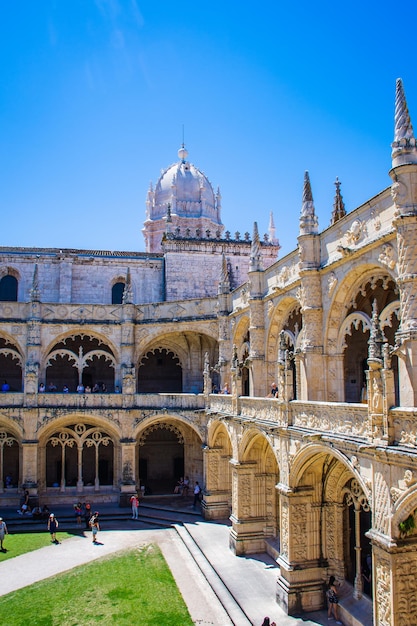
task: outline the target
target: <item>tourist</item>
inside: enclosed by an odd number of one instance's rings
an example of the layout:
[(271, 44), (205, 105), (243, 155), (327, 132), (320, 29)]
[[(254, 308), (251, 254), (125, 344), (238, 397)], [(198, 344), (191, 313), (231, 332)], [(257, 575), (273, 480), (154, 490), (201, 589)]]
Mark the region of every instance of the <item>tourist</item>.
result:
[(69, 389), (67, 385), (64, 385), (63, 390), (62, 389), (63, 393), (69, 393)]
[(3, 545), (4, 538), (8, 533), (7, 527), (5, 522), (4, 522), (2, 517), (0, 517), (0, 548), (1, 552), (6, 552), (6, 551)]
[(89, 529), (88, 528), (90, 527), (89, 523), (92, 515), (92, 511), (91, 504), (88, 502), (86, 502), (83, 508), (84, 508), (84, 512), (85, 528)]
[(87, 393), (90, 394), (91, 392), (91, 387), (88, 385), (86, 385), (85, 390), (86, 395)]
[(79, 383), (77, 387), (77, 393), (82, 394), (84, 393), (84, 385), (81, 383)]
[(228, 383), (226, 383), (223, 388), (223, 389), (222, 393), (226, 395), (230, 394)]
[(181, 494), (183, 490), (184, 481), (182, 476), (180, 478), (177, 482), (173, 493), (176, 494)]
[(198, 481), (195, 482), (194, 492), (193, 509), (195, 509), (197, 504), (200, 500), (201, 488)]
[(81, 520), (82, 514), (82, 506), (81, 502), (76, 503), (78, 504), (74, 504), (74, 512), (76, 517), (77, 525), (77, 526), (81, 526), (82, 524), (82, 518)]
[(48, 392), (53, 393), (57, 391), (57, 389), (56, 385), (52, 382), (50, 382), (48, 386)]
[(338, 597), (337, 588), (334, 576), (330, 576), (327, 593), (328, 605), (328, 619), (332, 619), (333, 616), (336, 620), (336, 624), (343, 624), (339, 619), (338, 604), (339, 600)]
[(59, 525), (58, 521), (53, 513), (51, 513), (49, 517), (47, 526), (49, 533), (50, 531), (51, 538), (51, 542), (55, 544), (59, 544), (59, 542), (56, 537), (56, 533)]
[(188, 476), (187, 475), (184, 479), (182, 490), (182, 496), (188, 496), (188, 494), (190, 486), (190, 480)]
[(95, 383), (93, 386), (92, 391), (92, 393), (99, 393), (100, 389), (99, 385), (97, 384), (99, 383)]
[(93, 544), (97, 544), (97, 536), (98, 532), (100, 529), (98, 517), (99, 517), (99, 513), (95, 512), (91, 518), (90, 521), (90, 526), (92, 531), (92, 535), (93, 537), (92, 542)]
[(269, 617), (265, 617), (261, 626), (270, 626), (270, 619)]
[(10, 391), (10, 387), (7, 381), (8, 380), (4, 380), (4, 381), (2, 385), (2, 392), (6, 392)]
[(45, 390), (45, 385), (44, 383), (40, 383), (38, 391), (40, 392), (38, 393), (45, 393), (46, 389)]
[(132, 519), (138, 520), (139, 499), (137, 493), (136, 493), (131, 496), (130, 500), (132, 511)]
[(271, 386), (271, 389), (269, 397), (277, 397), (278, 393), (278, 388), (276, 383), (274, 381)]

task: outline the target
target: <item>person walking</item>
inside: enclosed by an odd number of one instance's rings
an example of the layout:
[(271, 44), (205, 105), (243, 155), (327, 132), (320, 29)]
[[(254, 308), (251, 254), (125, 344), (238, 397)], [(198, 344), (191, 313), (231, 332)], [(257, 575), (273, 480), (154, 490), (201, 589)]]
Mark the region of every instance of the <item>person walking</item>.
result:
[(2, 520), (4, 519), (0, 517), (0, 546), (1, 552), (6, 552), (6, 550), (4, 547), (3, 542), (5, 537), (8, 533), (7, 526), (5, 522)]
[(131, 496), (130, 500), (132, 511), (132, 519), (137, 520), (138, 520), (139, 501), (138, 494), (136, 493)]
[(92, 532), (92, 538), (93, 536), (92, 542), (93, 544), (97, 544), (97, 536), (99, 529), (100, 531), (99, 520), (99, 513), (96, 511), (93, 515), (90, 520), (90, 525)]
[(195, 482), (194, 492), (193, 509), (197, 509), (196, 508), (197, 503), (200, 501), (201, 488), (198, 481)]
[(56, 537), (56, 534), (59, 524), (57, 519), (53, 513), (51, 513), (48, 519), (48, 523), (47, 526), (49, 533), (50, 531), (51, 538), (51, 542), (55, 544), (59, 544), (59, 542)]

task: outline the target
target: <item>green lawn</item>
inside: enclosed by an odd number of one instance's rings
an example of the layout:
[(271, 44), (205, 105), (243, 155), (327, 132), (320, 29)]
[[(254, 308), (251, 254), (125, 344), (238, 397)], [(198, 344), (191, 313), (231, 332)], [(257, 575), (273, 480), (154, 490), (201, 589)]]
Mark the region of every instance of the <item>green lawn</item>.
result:
[[(0, 562), (26, 553), (51, 544), (51, 540), (49, 532), (45, 531), (46, 532), (34, 533), (19, 533), (6, 535), (3, 544), (6, 551), (5, 553), (0, 552)], [(57, 540), (62, 541), (74, 535), (73, 533), (61, 532), (57, 532)]]
[(0, 609), (1, 623), (5, 626), (17, 626), (30, 624), (32, 626), (85, 626), (89, 625), (142, 626), (192, 626), (193, 623), (171, 573), (158, 547), (153, 544), (90, 563), (73, 569), (68, 573), (62, 574), (0, 597)]

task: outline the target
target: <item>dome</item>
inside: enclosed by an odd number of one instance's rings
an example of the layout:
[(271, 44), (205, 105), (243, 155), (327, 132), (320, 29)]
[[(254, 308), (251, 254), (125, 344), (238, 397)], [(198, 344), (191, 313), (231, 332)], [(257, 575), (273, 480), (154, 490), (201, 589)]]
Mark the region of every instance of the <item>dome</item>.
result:
[(196, 167), (187, 160), (188, 152), (183, 144), (178, 153), (179, 161), (163, 170), (155, 186), (151, 184), (147, 193), (146, 206), (146, 217), (143, 230), (147, 252), (160, 252), (162, 240), (168, 228), (170, 233), (175, 233), (181, 237), (201, 237), (201, 233), (208, 237), (211, 232), (219, 237), (224, 228), (221, 221), (221, 198), (220, 191), (214, 192), (211, 184), (205, 175)]
[(184, 146), (178, 151), (180, 160), (163, 171), (155, 187), (150, 219), (157, 219), (166, 215), (168, 204), (171, 208), (171, 213), (183, 217), (213, 217), (216, 205), (216, 200), (211, 183), (202, 172), (187, 160), (188, 153)]

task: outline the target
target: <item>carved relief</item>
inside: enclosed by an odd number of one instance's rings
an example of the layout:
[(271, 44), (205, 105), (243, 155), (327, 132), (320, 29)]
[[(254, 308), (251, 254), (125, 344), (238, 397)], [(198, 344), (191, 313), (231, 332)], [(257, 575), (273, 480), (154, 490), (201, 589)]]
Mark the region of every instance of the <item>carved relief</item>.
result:
[(386, 266), (392, 270), (395, 268), (396, 264), (395, 252), (393, 247), (389, 244), (384, 244), (382, 247), (382, 251), (379, 255), (378, 259), (380, 263)]
[(366, 223), (360, 220), (361, 219), (357, 219), (353, 221), (350, 229), (346, 233), (345, 235), (348, 245), (353, 245), (357, 243), (361, 238), (366, 236), (367, 232)]

